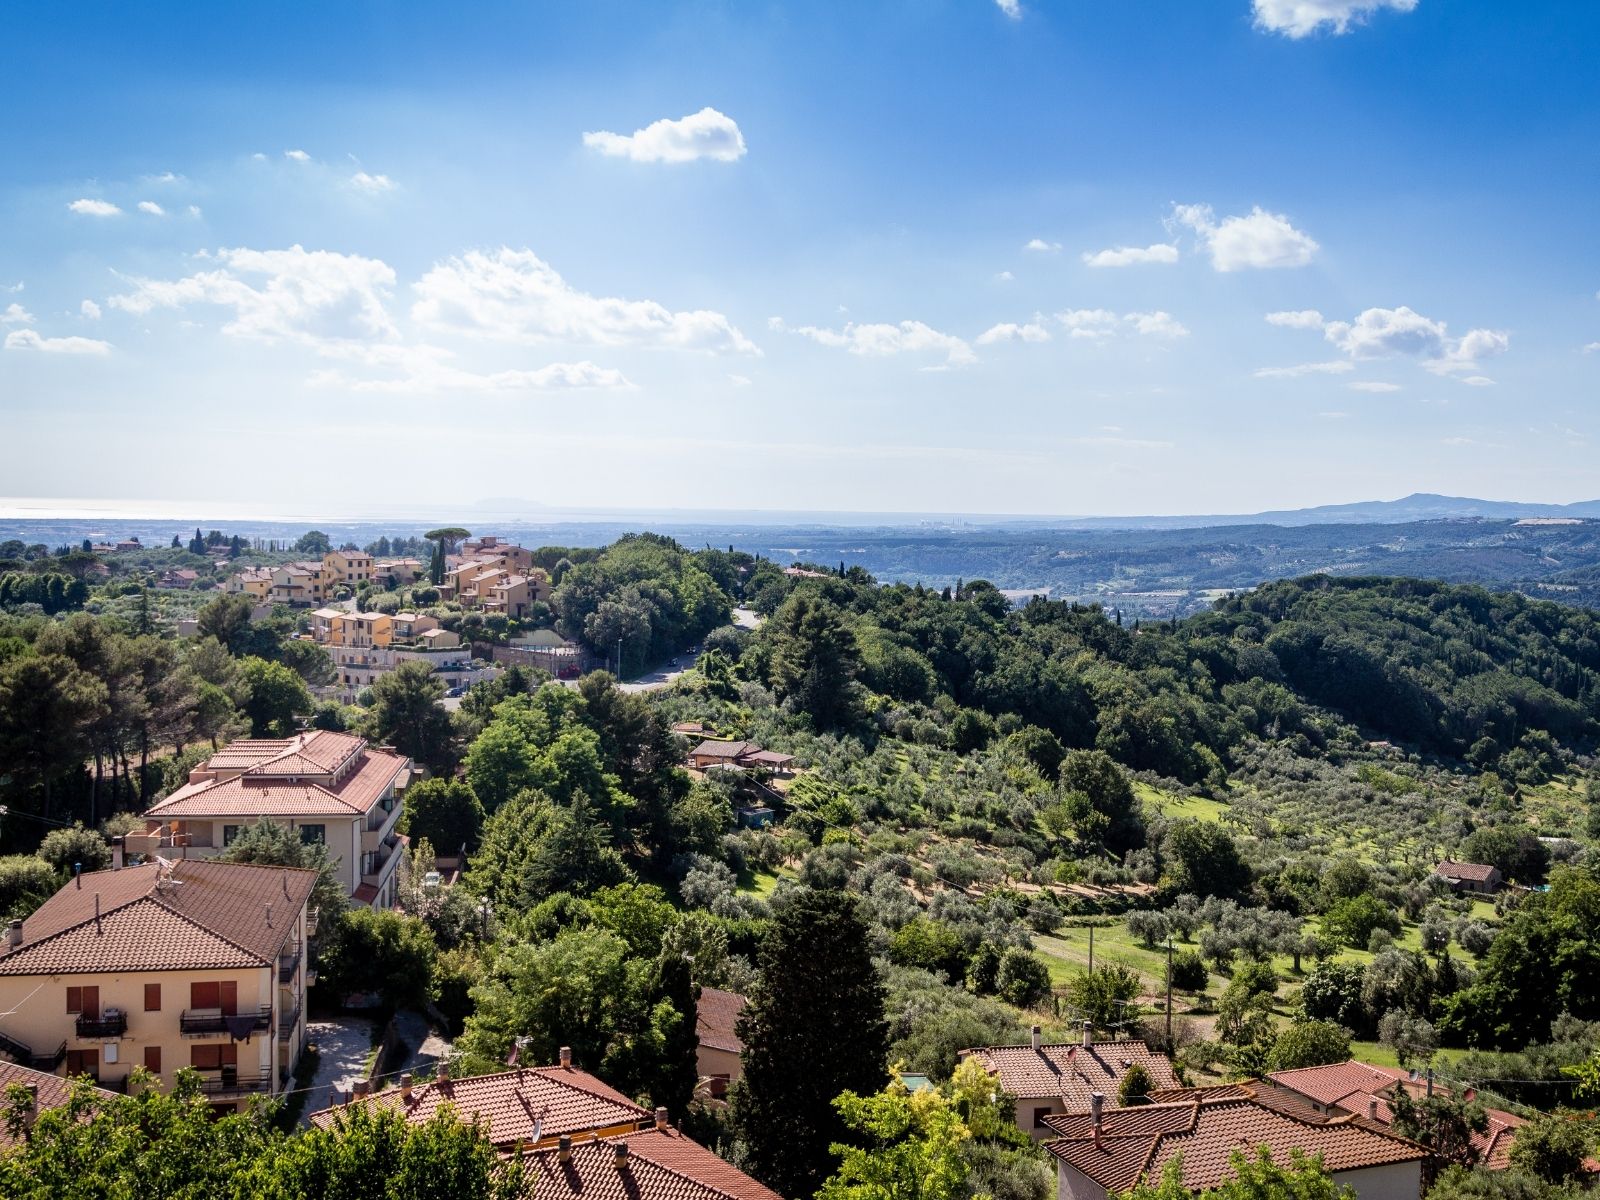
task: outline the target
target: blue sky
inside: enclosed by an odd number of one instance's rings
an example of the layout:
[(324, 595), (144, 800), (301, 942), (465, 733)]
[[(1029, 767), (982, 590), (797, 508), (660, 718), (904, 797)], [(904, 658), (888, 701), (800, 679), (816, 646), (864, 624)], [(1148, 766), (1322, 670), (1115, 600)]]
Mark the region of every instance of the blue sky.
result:
[(1245, 511), (1434, 491), (1548, 501), (1600, 497), (1600, 420), (1600, 6), (1485, 0), (909, 0), (898, 3), (599, 3), (575, 4), (185, 6), (13, 4), (0, 54), (0, 101), (9, 115), (0, 189), (0, 402), (10, 436), (0, 496), (172, 501), (274, 512), (444, 511), (494, 496), (550, 505), (1065, 513)]

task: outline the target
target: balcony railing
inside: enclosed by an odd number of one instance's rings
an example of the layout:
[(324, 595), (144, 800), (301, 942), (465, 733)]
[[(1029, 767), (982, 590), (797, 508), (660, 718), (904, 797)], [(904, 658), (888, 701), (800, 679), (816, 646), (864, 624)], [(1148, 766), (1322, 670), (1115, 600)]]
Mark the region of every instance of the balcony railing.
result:
[(201, 1070), (200, 1087), (203, 1093), (214, 1094), (270, 1092), (272, 1088), (272, 1074), (270, 1069), (264, 1069), (256, 1073), (241, 1073), (231, 1067), (224, 1067), (219, 1070)]
[(37, 1054), (30, 1046), (0, 1032), (0, 1050), (21, 1065), (45, 1072), (54, 1072), (66, 1058), (67, 1048), (65, 1039), (52, 1051)]
[(278, 974), (279, 982), (283, 984), (291, 984), (295, 977), (300, 960), (300, 955), (297, 949), (295, 952), (281, 956), (278, 961)]
[(281, 1013), (279, 1023), (279, 1038), (288, 1038), (293, 1032), (299, 1021), (301, 1009), (300, 1005), (296, 1004), (288, 1010)]
[[(262, 1005), (254, 1012), (226, 1015), (215, 1009), (202, 1009), (184, 1010), (180, 1015), (180, 1032), (184, 1035), (205, 1035), (228, 1034), (264, 1031), (271, 1027), (272, 1014), (271, 1005)], [(248, 1027), (243, 1023), (247, 1020), (251, 1021)]]
[(75, 1024), (77, 1036), (81, 1038), (121, 1038), (127, 1033), (127, 1015), (121, 1011), (108, 1010), (97, 1016), (82, 1014), (77, 1016)]

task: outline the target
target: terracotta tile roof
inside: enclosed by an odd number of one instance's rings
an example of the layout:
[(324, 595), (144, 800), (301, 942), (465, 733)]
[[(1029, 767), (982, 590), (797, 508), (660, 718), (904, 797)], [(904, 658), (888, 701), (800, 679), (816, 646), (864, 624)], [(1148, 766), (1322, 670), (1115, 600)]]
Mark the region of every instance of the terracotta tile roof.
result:
[(1375, 1094), (1408, 1077), (1408, 1072), (1398, 1068), (1377, 1067), (1354, 1060), (1340, 1063), (1269, 1073), (1268, 1079), (1323, 1104), (1334, 1104), (1356, 1092)]
[[(462, 1120), (485, 1122), (489, 1138), (498, 1146), (630, 1124), (649, 1118), (651, 1114), (592, 1075), (574, 1068), (547, 1067), (508, 1071), (487, 1075), (431, 1082), (414, 1087), (408, 1104), (397, 1087), (351, 1102), (403, 1112), (409, 1122), (426, 1122), (442, 1104), (452, 1104)], [(312, 1123), (324, 1128), (331, 1126), (341, 1108), (335, 1107), (311, 1115)]]
[[(526, 1194), (533, 1200), (761, 1200), (780, 1200), (777, 1194), (676, 1130), (651, 1129), (612, 1138), (574, 1142), (568, 1162), (560, 1161), (558, 1148), (549, 1145), (527, 1155), (526, 1160), (536, 1178)], [(627, 1166), (618, 1169), (615, 1146), (624, 1141), (628, 1149)]]
[(1452, 860), (1444, 860), (1438, 866), (1435, 873), (1446, 878), (1488, 883), (1498, 870), (1491, 865), (1457, 862)]
[(1238, 1149), (1250, 1154), (1264, 1145), (1278, 1163), (1288, 1162), (1291, 1149), (1322, 1158), (1326, 1170), (1338, 1172), (1423, 1159), (1428, 1153), (1421, 1147), (1360, 1120), (1347, 1117), (1308, 1119), (1254, 1097), (1196, 1097), (1192, 1100), (1108, 1110), (1104, 1115), (1101, 1137), (1097, 1143), (1089, 1116), (1047, 1117), (1047, 1124), (1063, 1135), (1046, 1144), (1051, 1153), (1110, 1191), (1125, 1191), (1144, 1176), (1155, 1180), (1174, 1157), (1181, 1156), (1184, 1186), (1193, 1192), (1215, 1187), (1233, 1175), (1229, 1156)]
[(736, 993), (710, 988), (703, 988), (698, 1002), (696, 1028), (700, 1044), (711, 1048), (738, 1053), (742, 1052), (743, 1044), (735, 1030), (737, 1020), (747, 1004), (746, 998)]
[(0, 943), (0, 975), (77, 974), (125, 971), (257, 968), (274, 964), (315, 884), (315, 871), (195, 860), (180, 860), (168, 872), (158, 863), (85, 874), (56, 893), (24, 921), (22, 945), (13, 950)]
[(1130, 1040), (1076, 1044), (1045, 1044), (1037, 1052), (1029, 1045), (982, 1047), (962, 1052), (977, 1058), (987, 1070), (998, 1075), (1003, 1090), (1020, 1099), (1060, 1098), (1067, 1112), (1088, 1112), (1092, 1092), (1114, 1096), (1129, 1066), (1137, 1062), (1147, 1070), (1155, 1089), (1176, 1087), (1177, 1081), (1168, 1057), (1147, 1047), (1143, 1042)]
[[(240, 751), (237, 743), (214, 755), (207, 765), (213, 770), (241, 773), (227, 779), (188, 783), (151, 807), (144, 815), (158, 819), (194, 817), (333, 815), (351, 818), (367, 813), (408, 767), (405, 757), (386, 751), (365, 749), (363, 738), (319, 731), (321, 739), (305, 735), (279, 743), (255, 743)], [(316, 782), (340, 770), (353, 754), (361, 755), (354, 769), (341, 774), (336, 782)], [(266, 751), (269, 744), (285, 747), (272, 754)]]
[[(70, 1095), (71, 1083), (66, 1077), (35, 1070), (0, 1059), (0, 1098), (12, 1084), (33, 1085), (37, 1090), (37, 1108), (41, 1111), (66, 1105)], [(9, 1134), (4, 1123), (0, 1121), (0, 1151), (17, 1143)], [(98, 1099), (112, 1099), (114, 1094), (103, 1089), (95, 1088), (94, 1093)]]
[(707, 740), (702, 742), (690, 752), (691, 757), (711, 757), (735, 759), (749, 753), (758, 752), (761, 748), (754, 743), (744, 741), (727, 742), (714, 740)]

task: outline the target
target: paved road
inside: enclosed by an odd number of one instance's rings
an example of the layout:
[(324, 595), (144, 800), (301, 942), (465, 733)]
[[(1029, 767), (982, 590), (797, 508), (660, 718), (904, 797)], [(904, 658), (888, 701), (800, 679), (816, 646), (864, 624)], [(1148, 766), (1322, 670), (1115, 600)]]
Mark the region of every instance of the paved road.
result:
[(735, 608), (732, 612), (733, 623), (737, 626), (753, 631), (760, 628), (765, 619), (753, 610), (746, 608)]
[(373, 1021), (360, 1017), (342, 1017), (336, 1020), (308, 1022), (307, 1038), (315, 1042), (319, 1051), (318, 1065), (310, 1084), (311, 1091), (301, 1117), (304, 1125), (309, 1114), (329, 1107), (336, 1102), (335, 1089), (337, 1084), (344, 1083), (344, 1090), (348, 1090), (346, 1080), (363, 1077), (367, 1058), (372, 1049)]

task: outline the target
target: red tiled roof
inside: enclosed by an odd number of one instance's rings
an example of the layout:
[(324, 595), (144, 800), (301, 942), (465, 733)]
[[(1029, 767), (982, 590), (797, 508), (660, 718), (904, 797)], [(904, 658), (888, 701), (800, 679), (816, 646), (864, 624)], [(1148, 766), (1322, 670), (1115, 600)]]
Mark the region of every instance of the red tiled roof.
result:
[[(452, 1104), (462, 1121), (482, 1120), (490, 1140), (498, 1146), (635, 1123), (651, 1114), (595, 1077), (575, 1068), (543, 1067), (426, 1083), (413, 1088), (409, 1104), (396, 1087), (353, 1102), (401, 1112), (413, 1123), (426, 1122), (441, 1105)], [(311, 1115), (311, 1121), (320, 1127), (330, 1127), (340, 1110), (337, 1106)]]
[(123, 971), (255, 968), (274, 964), (313, 888), (317, 877), (314, 871), (198, 860), (180, 860), (165, 874), (160, 863), (85, 874), (59, 891), (23, 922), (23, 944), (13, 950), (0, 943), (0, 975), (79, 974)]
[(976, 1057), (987, 1070), (998, 1075), (1003, 1090), (1021, 1099), (1059, 1098), (1068, 1112), (1088, 1112), (1092, 1092), (1114, 1095), (1129, 1066), (1135, 1063), (1143, 1065), (1156, 1089), (1176, 1087), (1177, 1083), (1168, 1057), (1150, 1049), (1141, 1041), (1094, 1042), (1087, 1046), (1072, 1044), (1046, 1044), (1036, 1051), (1029, 1045), (984, 1047), (962, 1052)]
[(1421, 1147), (1357, 1118), (1312, 1119), (1252, 1097), (1196, 1097), (1190, 1100), (1107, 1110), (1097, 1143), (1088, 1115), (1047, 1117), (1046, 1123), (1064, 1136), (1046, 1143), (1051, 1153), (1109, 1191), (1126, 1191), (1142, 1177), (1157, 1179), (1170, 1160), (1181, 1156), (1183, 1185), (1191, 1192), (1214, 1188), (1234, 1174), (1229, 1158), (1235, 1150), (1252, 1153), (1264, 1145), (1277, 1163), (1287, 1163), (1292, 1149), (1320, 1157), (1329, 1173), (1424, 1159), (1428, 1153)]
[(714, 740), (707, 740), (702, 742), (690, 752), (690, 757), (711, 757), (733, 759), (758, 751), (760, 747), (753, 743), (742, 741), (727, 742)]
[(700, 1045), (740, 1054), (744, 1045), (735, 1030), (735, 1025), (747, 1002), (745, 997), (736, 993), (710, 988), (703, 988), (698, 1002), (696, 1028)]
[(1408, 1077), (1408, 1072), (1398, 1068), (1375, 1067), (1355, 1060), (1345, 1062), (1270, 1073), (1267, 1078), (1278, 1084), (1308, 1097), (1322, 1104), (1334, 1104), (1356, 1092), (1375, 1094)]
[[(777, 1194), (676, 1130), (651, 1129), (602, 1140), (575, 1141), (568, 1161), (560, 1161), (558, 1148), (549, 1145), (527, 1155), (525, 1161), (535, 1177), (527, 1194), (532, 1200), (757, 1200), (780, 1200)], [(628, 1145), (627, 1166), (617, 1167), (615, 1146), (621, 1141)]]
[[(36, 1089), (38, 1111), (61, 1107), (67, 1103), (71, 1092), (71, 1081), (66, 1077), (35, 1070), (0, 1059), (0, 1098), (12, 1084), (33, 1085)], [(17, 1143), (9, 1134), (4, 1123), (0, 1121), (0, 1151)], [(97, 1099), (111, 1099), (113, 1093), (95, 1087), (94, 1094)]]
[[(354, 817), (367, 813), (407, 767), (406, 758), (386, 751), (366, 749), (362, 738), (335, 733), (336, 742), (307, 736), (276, 743), (252, 743), (240, 750), (238, 742), (213, 756), (207, 765), (213, 770), (242, 772), (229, 778), (188, 783), (151, 807), (145, 815), (154, 818), (323, 815)], [(316, 782), (316, 777), (329, 777), (350, 759), (353, 753), (361, 755), (356, 766), (333, 782)], [(287, 747), (271, 753), (271, 745)]]
[(1497, 869), (1491, 865), (1458, 862), (1451, 860), (1444, 860), (1438, 866), (1435, 873), (1445, 878), (1467, 880), (1478, 882), (1489, 882)]

